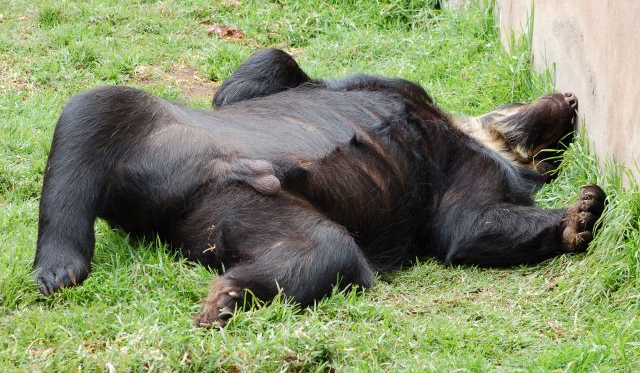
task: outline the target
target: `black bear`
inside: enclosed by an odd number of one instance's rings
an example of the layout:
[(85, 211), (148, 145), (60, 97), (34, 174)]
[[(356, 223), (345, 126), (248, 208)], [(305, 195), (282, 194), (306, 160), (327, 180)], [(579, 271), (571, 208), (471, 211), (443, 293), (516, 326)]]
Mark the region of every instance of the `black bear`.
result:
[(98, 216), (130, 233), (158, 235), (192, 259), (226, 272), (213, 281), (202, 312), (196, 318), (197, 326), (223, 325), (246, 293), (267, 301), (280, 291), (305, 307), (328, 294), (335, 285), (370, 287), (375, 271), (389, 271), (416, 257), (432, 255), (447, 263), (504, 266), (538, 262), (562, 253), (583, 251), (592, 238), (593, 225), (603, 212), (605, 193), (595, 185), (583, 186), (575, 203), (563, 209), (536, 208), (531, 192), (547, 179), (546, 173), (554, 165), (534, 159), (539, 150), (557, 147), (560, 139), (572, 132), (577, 100), (572, 94), (548, 94), (530, 104), (511, 104), (476, 118), (454, 118), (442, 112), (420, 86), (405, 80), (362, 75), (336, 80), (310, 79), (285, 52), (269, 49), (254, 54), (221, 87), (214, 99), (216, 111), (187, 109), (133, 88), (114, 86), (88, 90), (70, 99), (58, 120), (44, 177), (35, 263), (38, 287), (45, 295), (82, 282), (89, 274), (94, 247), (94, 221)]

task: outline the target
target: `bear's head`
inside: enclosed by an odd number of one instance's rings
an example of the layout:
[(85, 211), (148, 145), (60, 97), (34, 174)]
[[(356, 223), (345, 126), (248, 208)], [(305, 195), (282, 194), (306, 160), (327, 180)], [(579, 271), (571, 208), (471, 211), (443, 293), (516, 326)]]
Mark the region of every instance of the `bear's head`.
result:
[(559, 162), (554, 153), (543, 153), (545, 149), (563, 150), (572, 139), (578, 102), (577, 98), (571, 93), (561, 94), (556, 93), (544, 95), (530, 104), (519, 103), (507, 104), (478, 117), (463, 117), (454, 119), (454, 124), (461, 130), (493, 150), (498, 152), (517, 166), (530, 168), (541, 174), (546, 174), (557, 168)]

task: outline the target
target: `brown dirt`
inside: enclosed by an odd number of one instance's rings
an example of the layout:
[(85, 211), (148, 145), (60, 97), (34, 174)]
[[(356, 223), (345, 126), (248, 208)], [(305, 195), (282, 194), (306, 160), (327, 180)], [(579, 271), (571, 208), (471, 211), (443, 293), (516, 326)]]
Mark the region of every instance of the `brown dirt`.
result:
[(139, 66), (135, 68), (133, 76), (133, 81), (145, 85), (156, 87), (169, 85), (177, 88), (185, 98), (189, 100), (202, 99), (212, 99), (213, 95), (219, 84), (200, 76), (195, 68), (179, 64), (166, 71), (158, 67), (148, 66)]

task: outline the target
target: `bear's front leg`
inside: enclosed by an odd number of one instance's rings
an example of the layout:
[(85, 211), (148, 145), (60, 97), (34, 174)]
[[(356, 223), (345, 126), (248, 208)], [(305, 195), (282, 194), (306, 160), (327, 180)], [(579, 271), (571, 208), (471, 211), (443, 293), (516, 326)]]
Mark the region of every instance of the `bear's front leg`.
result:
[(593, 230), (596, 222), (603, 213), (606, 195), (601, 188), (595, 185), (581, 187), (578, 201), (564, 209), (541, 209), (534, 206), (526, 206), (510, 204), (496, 204), (482, 207), (470, 211), (457, 208), (449, 208), (442, 216), (447, 221), (456, 222), (442, 225), (436, 236), (440, 239), (440, 255), (447, 264), (472, 264), (484, 266), (507, 266), (536, 263), (563, 253), (584, 251), (593, 238)]
[(595, 185), (582, 186), (577, 202), (568, 207), (563, 218), (562, 242), (566, 252), (584, 252), (593, 238), (593, 229), (596, 222), (601, 215), (604, 209), (606, 196), (603, 190), (599, 187)]

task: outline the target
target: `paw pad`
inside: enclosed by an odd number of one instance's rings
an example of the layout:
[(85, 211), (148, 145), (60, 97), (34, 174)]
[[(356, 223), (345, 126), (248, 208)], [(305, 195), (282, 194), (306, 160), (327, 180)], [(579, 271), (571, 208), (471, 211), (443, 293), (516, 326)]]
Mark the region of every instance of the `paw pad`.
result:
[(216, 327), (220, 328), (224, 327), (229, 319), (234, 315), (237, 305), (242, 300), (242, 290), (238, 287), (234, 286), (230, 286), (228, 280), (217, 279), (212, 282), (210, 291), (208, 296), (205, 300), (203, 309), (201, 313), (197, 315), (194, 321), (195, 326), (202, 327)]
[(581, 252), (586, 250), (593, 237), (593, 229), (595, 224), (602, 214), (605, 206), (606, 195), (602, 189), (595, 185), (587, 185), (582, 187), (577, 201), (568, 207), (563, 219), (563, 225), (562, 236), (563, 246), (566, 252)]

